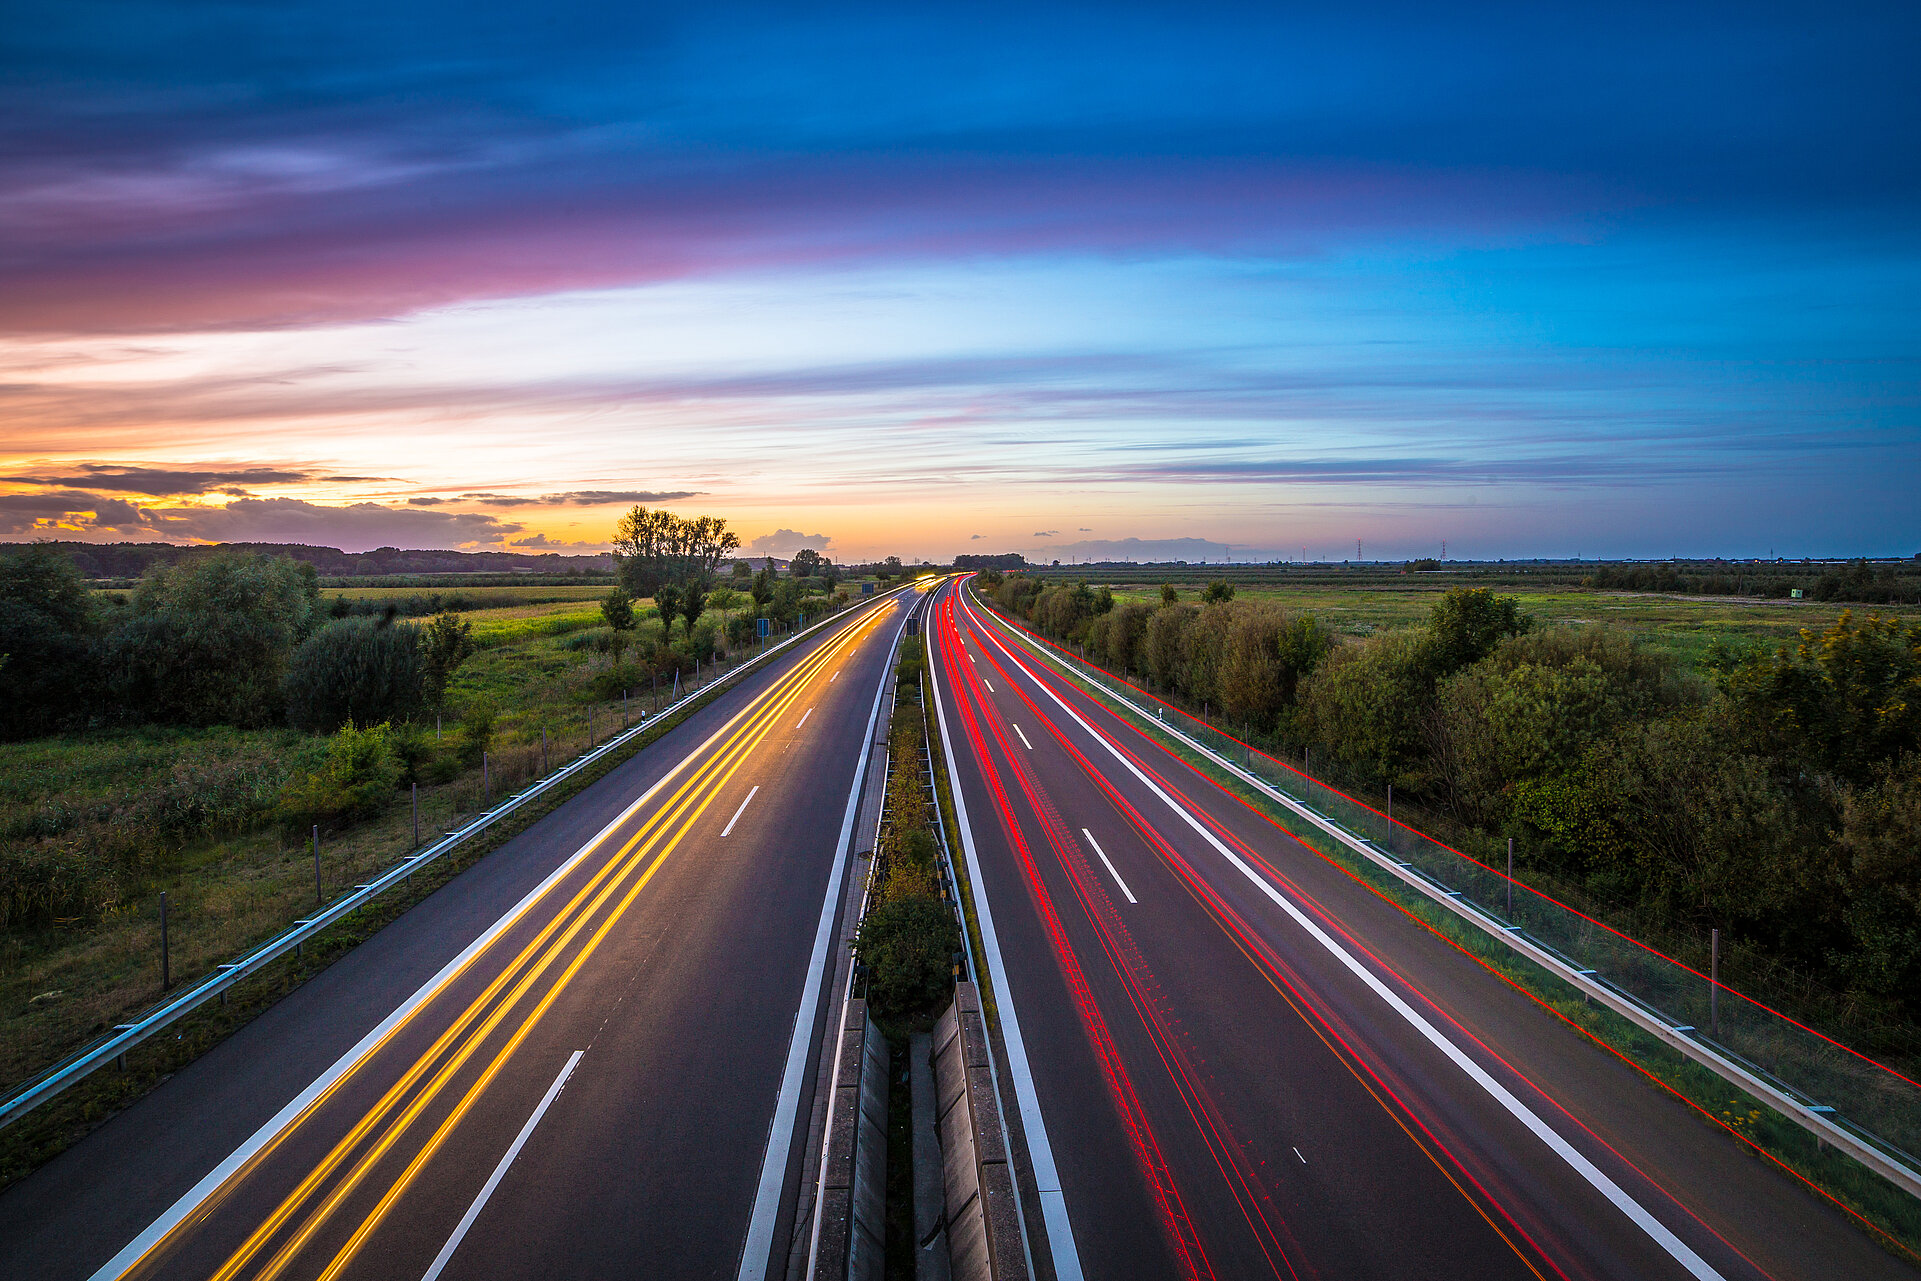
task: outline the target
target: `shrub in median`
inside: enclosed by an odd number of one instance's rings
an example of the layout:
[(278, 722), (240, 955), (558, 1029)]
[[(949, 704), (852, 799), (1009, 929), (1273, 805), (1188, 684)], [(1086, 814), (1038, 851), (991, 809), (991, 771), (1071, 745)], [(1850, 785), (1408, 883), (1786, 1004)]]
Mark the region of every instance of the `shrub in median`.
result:
[(922, 893), (893, 898), (886, 897), (863, 918), (855, 943), (855, 957), (868, 968), (867, 995), (869, 1002), (896, 1024), (935, 1014), (950, 996), (953, 956), (961, 947), (951, 908), (941, 900)]

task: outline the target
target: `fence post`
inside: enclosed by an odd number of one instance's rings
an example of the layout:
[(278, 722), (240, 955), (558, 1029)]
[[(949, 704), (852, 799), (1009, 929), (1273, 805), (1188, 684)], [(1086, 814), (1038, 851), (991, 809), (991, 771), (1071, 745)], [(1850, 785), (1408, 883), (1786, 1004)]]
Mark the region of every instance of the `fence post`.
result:
[(160, 947), (161, 953), (162, 993), (170, 989), (169, 940), (168, 921), (168, 897), (166, 891), (161, 891), (159, 899)]
[(548, 730), (543, 725), (541, 743), (543, 775), (550, 772), (548, 741)]
[(1718, 1037), (1719, 1033), (1718, 1022), (1718, 1003), (1719, 929), (1715, 928), (1711, 930), (1710, 1012), (1711, 1035)]
[(411, 784), (411, 799), (413, 846), (417, 848), (420, 842), (419, 824), (418, 786), (417, 781)]
[(317, 904), (324, 902), (322, 887), (321, 857), (317, 823), (312, 828), (312, 838), (314, 857), (314, 873)]
[(485, 809), (490, 803), (490, 766), (489, 753), (483, 749), (483, 784), (481, 808)]
[(1389, 829), (1390, 838), (1393, 821), (1392, 814), (1393, 789), (1391, 782), (1386, 785), (1386, 817)]
[(1507, 915), (1511, 923), (1513, 918), (1513, 837), (1508, 837), (1507, 842), (1507, 883), (1506, 887), (1507, 903)]

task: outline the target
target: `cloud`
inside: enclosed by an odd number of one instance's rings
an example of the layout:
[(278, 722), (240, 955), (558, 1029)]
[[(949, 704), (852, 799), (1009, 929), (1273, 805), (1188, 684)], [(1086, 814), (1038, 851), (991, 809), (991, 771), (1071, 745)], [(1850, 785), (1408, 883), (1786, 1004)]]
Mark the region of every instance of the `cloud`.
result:
[(985, 536), (978, 534), (974, 534), (970, 536), (970, 541), (982, 539)]
[(1090, 527), (1080, 527), (1078, 532), (1091, 532)]
[[(137, 493), (154, 497), (199, 495), (214, 492), (233, 493), (239, 486), (293, 483), (321, 479), (315, 472), (282, 468), (252, 467), (233, 470), (173, 470), (127, 465), (81, 464), (75, 473), (0, 476), (0, 481), (45, 486), (82, 485), (90, 489)], [(363, 477), (324, 477), (340, 481), (378, 479)]]
[(76, 491), (0, 495), (0, 536), (116, 536), (180, 542), (240, 542), (295, 543), (362, 551), (384, 546), (418, 549), (497, 548), (525, 527), (485, 513), (427, 511), (368, 502), (329, 506), (291, 498), (242, 498), (223, 505), (138, 507), (122, 499)]
[(1051, 538), (1057, 536), (1059, 532), (1058, 530), (1052, 530), (1048, 531), (1036, 531), (1030, 536), (1036, 538)]
[(407, 503), (411, 506), (425, 507), (442, 505), (449, 501), (444, 498), (432, 496), (416, 496), (407, 499)]
[(609, 544), (605, 542), (574, 542), (550, 539), (543, 533), (537, 533), (530, 536), (512, 540), (510, 545), (517, 548), (546, 551), (589, 552), (602, 552), (608, 550)]
[(794, 552), (804, 548), (811, 548), (818, 551), (825, 550), (832, 541), (831, 536), (823, 534), (805, 534), (798, 531), (783, 528), (748, 541), (740, 550), (740, 555), (791, 557)]

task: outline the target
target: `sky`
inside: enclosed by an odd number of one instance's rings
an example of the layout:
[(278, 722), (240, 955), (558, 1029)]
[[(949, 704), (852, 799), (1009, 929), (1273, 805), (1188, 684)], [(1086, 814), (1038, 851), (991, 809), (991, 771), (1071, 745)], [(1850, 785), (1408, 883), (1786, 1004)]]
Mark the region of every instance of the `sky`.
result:
[(816, 548), (841, 561), (1013, 551), (1045, 559), (1308, 559), (1450, 557), (1880, 556), (1921, 553), (1921, 10), (1912, 4), (736, 6), (13, 0), (0, 31), (0, 539), (252, 541), (580, 553), (605, 549), (616, 516), (634, 502), (726, 517), (754, 554)]

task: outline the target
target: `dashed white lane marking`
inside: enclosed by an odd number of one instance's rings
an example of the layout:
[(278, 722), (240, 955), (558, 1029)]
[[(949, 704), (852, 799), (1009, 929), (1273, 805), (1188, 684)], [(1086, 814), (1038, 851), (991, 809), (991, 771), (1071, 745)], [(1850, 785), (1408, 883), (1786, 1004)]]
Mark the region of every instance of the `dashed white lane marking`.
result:
[(1297, 1147), (1293, 1147), (1292, 1149), (1297, 1157), (1301, 1161), (1303, 1165), (1307, 1164), (1305, 1158)]
[(796, 729), (798, 729), (805, 724), (805, 722), (811, 714), (813, 707), (810, 706), (804, 713), (799, 722), (797, 722)]
[(990, 682), (983, 680), (983, 684), (989, 693), (993, 693), (994, 690)]
[(1033, 750), (1031, 744), (1026, 738), (1020, 728), (1017, 724), (1012, 726), (1023, 743), (1028, 750)]
[(576, 1050), (572, 1054), (491, 1175), (423, 1277), (423, 1281), (436, 1281), (537, 1125), (563, 1088), (585, 1051)]
[(1138, 904), (1137, 900), (1101, 847), (1088, 829), (1083, 828), (1083, 833), (1131, 905)]
[(733, 829), (758, 790), (759, 785), (754, 785), (742, 802), (722, 832), (723, 837), (730, 835)]

